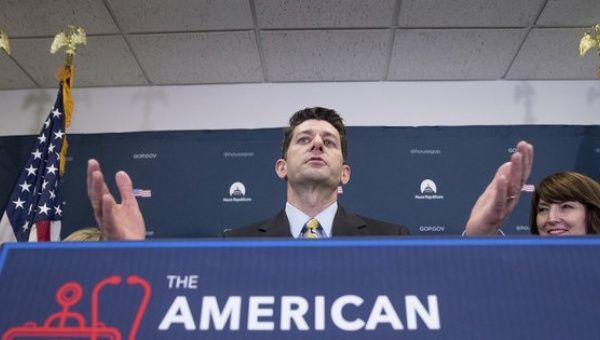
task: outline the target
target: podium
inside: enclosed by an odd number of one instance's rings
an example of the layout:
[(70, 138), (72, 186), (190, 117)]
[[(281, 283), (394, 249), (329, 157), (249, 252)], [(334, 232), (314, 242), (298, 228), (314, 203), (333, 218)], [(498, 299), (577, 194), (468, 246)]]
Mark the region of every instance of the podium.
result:
[(542, 238), (538, 237), (470, 238), (354, 238), (321, 240), (229, 239), (222, 240), (64, 243), (4, 244), (0, 250), (0, 333), (4, 339), (371, 339), (598, 339), (600, 334), (597, 312), (600, 302), (600, 238)]

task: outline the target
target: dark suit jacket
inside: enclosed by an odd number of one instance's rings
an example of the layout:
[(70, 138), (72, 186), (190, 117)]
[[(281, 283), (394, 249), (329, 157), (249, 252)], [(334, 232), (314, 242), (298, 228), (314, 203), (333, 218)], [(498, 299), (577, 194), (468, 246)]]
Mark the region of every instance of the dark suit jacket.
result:
[[(409, 230), (403, 226), (376, 220), (364, 217), (346, 212), (340, 205), (333, 220), (332, 233), (334, 237), (344, 236), (378, 236), (409, 235)], [(284, 209), (271, 219), (249, 225), (245, 227), (235, 229), (225, 230), (222, 235), (225, 237), (292, 237), (290, 230), (290, 225)]]

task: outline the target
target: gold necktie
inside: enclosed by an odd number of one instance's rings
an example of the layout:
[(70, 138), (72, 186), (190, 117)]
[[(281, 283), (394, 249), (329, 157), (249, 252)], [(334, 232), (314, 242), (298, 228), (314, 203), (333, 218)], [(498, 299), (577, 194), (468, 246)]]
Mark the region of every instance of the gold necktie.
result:
[(317, 219), (313, 218), (312, 217), (305, 225), (305, 229), (303, 233), (303, 238), (308, 239), (317, 239), (321, 237), (318, 229), (321, 228), (321, 227)]

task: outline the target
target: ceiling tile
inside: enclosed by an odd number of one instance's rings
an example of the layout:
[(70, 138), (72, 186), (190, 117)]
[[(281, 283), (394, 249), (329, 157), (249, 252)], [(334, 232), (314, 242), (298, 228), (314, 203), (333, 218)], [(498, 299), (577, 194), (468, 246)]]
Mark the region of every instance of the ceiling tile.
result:
[(399, 27), (426, 27), (430, 28), (439, 27), (526, 27), (533, 23), (544, 0), (456, 0), (450, 1), (428, 0), (402, 0), (399, 15)]
[(5, 54), (3, 50), (0, 50), (0, 89), (8, 89), (29, 88), (36, 87), (35, 83), (14, 63), (12, 59)]
[(535, 29), (530, 32), (507, 75), (507, 79), (520, 80), (524, 79), (543, 80), (596, 79), (596, 71), (599, 61), (597, 55), (592, 50), (584, 58), (580, 58), (578, 49), (579, 41), (582, 35), (583, 29), (561, 28), (548, 28), (546, 29)]
[(549, 0), (536, 23), (542, 26), (590, 26), (600, 23), (600, 2), (597, 0)]
[[(72, 23), (84, 27), (88, 34), (88, 45), (78, 51), (76, 86), (119, 86), (153, 84), (185, 84), (314, 81), (459, 80), (501, 79), (506, 76), (516, 79), (594, 79), (598, 60), (594, 52), (582, 59), (576, 57), (576, 46), (583, 32), (600, 22), (600, 7), (595, 0), (306, 0), (0, 0), (0, 28), (7, 32), (13, 46), (13, 56), (0, 58), (0, 89), (55, 87), (54, 71), (64, 63), (64, 54), (52, 56), (48, 52), (52, 36)], [(575, 31), (551, 30), (546, 32), (542, 29), (571, 29)], [(523, 41), (532, 26), (527, 42)]]
[(381, 80), (384, 73), (389, 42), (389, 30), (310, 30), (308, 31), (267, 31), (261, 33), (268, 79), (272, 81), (341, 81)]
[[(121, 36), (100, 36), (98, 37), (88, 37), (88, 44), (78, 49), (74, 61), (76, 69), (75, 78), (75, 87), (96, 86), (140, 85), (147, 84), (140, 69)], [(54, 55), (49, 54), (50, 39), (34, 38), (36, 39), (13, 39), (13, 51), (15, 58), (24, 69), (43, 87), (54, 87), (58, 84), (54, 76), (57, 69), (65, 63), (65, 56), (62, 50)]]
[(156, 84), (191, 84), (241, 82), (258, 82), (263, 81), (254, 31), (237, 31), (235, 32), (224, 32), (141, 35), (130, 36), (130, 41), (151, 81)]
[[(28, 38), (26, 39), (11, 39), (11, 47), (14, 58), (33, 79), (42, 87), (55, 87), (58, 83), (54, 76), (57, 69), (63, 65), (65, 61), (65, 57), (62, 51), (54, 55), (50, 54), (49, 50), (52, 39), (48, 38)], [(77, 65), (77, 59), (74, 64)]]
[(257, 23), (260, 28), (312, 28), (323, 27), (328, 28), (341, 27), (345, 28), (368, 27), (387, 27), (393, 24), (395, 0), (306, 0), (302, 1), (292, 0), (255, 0)]
[(70, 24), (83, 27), (88, 34), (111, 33), (117, 33), (118, 30), (102, 0), (62, 0), (58, 1), (36, 0), (0, 0), (0, 23), (2, 27), (10, 37), (53, 36)]
[(504, 75), (525, 34), (525, 29), (451, 29), (440, 30), (432, 29), (421, 29), (405, 30), (400, 29), (396, 32), (394, 49), (391, 61), (388, 80), (471, 80), (498, 79)]
[(254, 27), (248, 0), (180, 0), (176, 1), (156, 0), (109, 0), (110, 6), (120, 26), (125, 32), (151, 32), (213, 30), (228, 29), (248, 29)]
[(148, 84), (142, 72), (133, 55), (124, 40), (121, 36), (98, 36), (98, 37), (88, 37), (88, 46), (81, 48), (76, 58), (75, 64), (78, 68), (77, 75), (78, 77), (75, 84), (81, 86), (109, 86), (132, 85), (146, 85)]

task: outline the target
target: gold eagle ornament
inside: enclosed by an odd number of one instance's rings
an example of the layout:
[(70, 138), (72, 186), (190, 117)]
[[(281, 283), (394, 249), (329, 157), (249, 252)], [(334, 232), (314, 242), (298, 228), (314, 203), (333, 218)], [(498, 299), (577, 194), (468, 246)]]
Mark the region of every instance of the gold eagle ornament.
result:
[(85, 45), (87, 41), (86, 37), (86, 33), (84, 29), (80, 27), (76, 27), (72, 25), (68, 25), (66, 29), (58, 33), (54, 38), (50, 48), (50, 53), (54, 54), (63, 47), (65, 47), (65, 53), (67, 57), (67, 65), (71, 65), (72, 63), (73, 56), (77, 47), (77, 45), (81, 44)]
[[(600, 24), (596, 24), (593, 28), (595, 32), (589, 33), (591, 32), (585, 32), (583, 36), (580, 41), (579, 48), (579, 53), (582, 58), (590, 49), (597, 48), (598, 55), (600, 58)], [(597, 71), (597, 75), (600, 79), (600, 65)]]
[(0, 30), (0, 48), (4, 49), (9, 56), (11, 53), (10, 46), (9, 42), (8, 37), (4, 31)]

